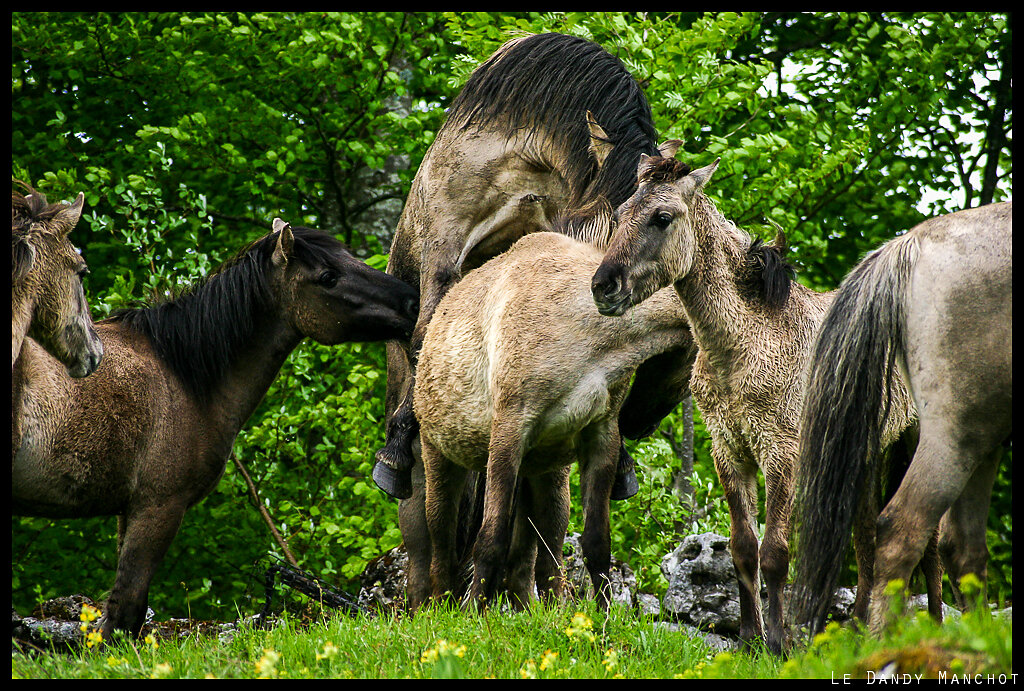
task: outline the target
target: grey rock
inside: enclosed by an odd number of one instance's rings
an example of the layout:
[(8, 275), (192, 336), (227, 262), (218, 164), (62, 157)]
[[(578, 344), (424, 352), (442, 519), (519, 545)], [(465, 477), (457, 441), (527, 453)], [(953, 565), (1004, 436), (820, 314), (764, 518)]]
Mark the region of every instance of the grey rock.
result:
[(707, 631), (723, 634), (738, 634), (740, 620), (739, 589), (727, 538), (711, 533), (687, 536), (678, 548), (664, 557), (661, 564), (662, 572), (668, 581), (668, 587), (662, 602), (662, 616)]

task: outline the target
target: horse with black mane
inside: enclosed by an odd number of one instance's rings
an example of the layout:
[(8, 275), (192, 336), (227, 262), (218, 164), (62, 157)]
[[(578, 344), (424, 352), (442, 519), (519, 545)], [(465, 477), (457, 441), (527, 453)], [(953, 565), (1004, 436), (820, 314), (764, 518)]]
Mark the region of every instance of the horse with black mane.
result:
[(50, 354), (28, 338), (14, 369), (12, 498), (14, 514), (60, 518), (118, 515), (118, 571), (100, 624), (105, 639), (116, 629), (138, 634), (144, 622), (150, 582), (187, 510), (216, 488), (238, 433), (266, 393), (288, 355), (306, 337), (326, 344), (406, 338), (415, 322), (417, 293), (412, 287), (355, 259), (329, 233), (295, 227), (275, 218), (272, 232), (245, 248), (221, 269), (175, 298), (145, 308), (123, 310), (95, 326), (106, 350), (102, 363), (90, 377), (73, 380)]
[[(400, 526), (411, 559), (408, 575), (410, 606), (414, 608), (429, 595), (430, 542), (426, 527), (422, 465), (417, 461), (419, 428), (412, 404), (417, 359), (427, 327), (440, 300), (459, 279), (529, 233), (551, 230), (558, 219), (602, 200), (613, 208), (630, 195), (635, 185), (633, 171), (641, 153), (657, 154), (656, 135), (648, 102), (638, 84), (618, 59), (590, 40), (557, 34), (540, 34), (515, 39), (503, 45), (475, 70), (449, 109), (447, 117), (416, 173), (391, 248), (387, 271), (420, 289), (420, 312), (412, 337), (406, 342), (389, 342), (386, 405), (386, 440), (372, 472), (375, 482), (388, 494), (403, 499), (399, 506)], [(663, 362), (641, 363), (632, 392), (621, 410), (620, 432), (629, 439), (648, 435), (688, 392), (657, 373)], [(638, 491), (632, 460), (620, 444), (618, 468), (611, 498), (624, 499)], [(479, 498), (467, 492), (464, 501), (479, 504)]]
[[(731, 550), (740, 585), (741, 639), (764, 639), (771, 650), (781, 652), (788, 642), (782, 591), (788, 576), (790, 519), (798, 448), (804, 373), (817, 332), (834, 295), (816, 292), (797, 283), (784, 256), (785, 239), (781, 232), (771, 246), (753, 238), (726, 220), (703, 191), (719, 161), (697, 170), (671, 157), (643, 157), (637, 169), (638, 191), (618, 209), (618, 226), (592, 284), (593, 299), (603, 315), (622, 315), (667, 285), (674, 286), (699, 349), (693, 371), (690, 389), (710, 434), (715, 467), (729, 505)], [(914, 421), (913, 404), (905, 388), (893, 386), (891, 414), (879, 434), (881, 449), (888, 449)], [(763, 540), (758, 545), (758, 469), (765, 475), (765, 524)], [(760, 579), (763, 572), (768, 594), (767, 626), (762, 616)]]
[[(601, 197), (614, 207), (632, 193), (632, 172), (640, 153), (657, 153), (651, 110), (641, 89), (619, 60), (595, 43), (568, 35), (542, 34), (517, 38), (503, 45), (473, 73), (448, 110), (447, 118), (417, 171), (391, 247), (388, 272), (421, 289), (418, 324), (408, 344), (389, 343), (386, 444), (378, 452), (373, 479), (390, 495), (405, 499), (413, 493), (410, 476), (415, 461), (412, 449), (418, 427), (412, 407), (416, 360), (426, 328), (440, 299), (464, 274), (505, 250), (525, 234), (550, 229), (559, 216)], [(636, 491), (630, 460), (624, 454), (617, 495), (623, 499)]]

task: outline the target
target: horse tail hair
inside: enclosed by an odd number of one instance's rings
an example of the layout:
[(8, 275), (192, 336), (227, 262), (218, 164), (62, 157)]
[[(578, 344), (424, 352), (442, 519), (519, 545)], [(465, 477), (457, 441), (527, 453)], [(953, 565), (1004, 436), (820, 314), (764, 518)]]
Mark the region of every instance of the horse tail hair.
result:
[(899, 237), (866, 257), (842, 282), (820, 328), (807, 373), (807, 388), (802, 412), (795, 523), (798, 534), (793, 602), (796, 623), (809, 624), (812, 632), (821, 630), (843, 567), (858, 504), (881, 458), (880, 447), (883, 428), (891, 408), (896, 359), (905, 353), (905, 296), (916, 251), (913, 240)]

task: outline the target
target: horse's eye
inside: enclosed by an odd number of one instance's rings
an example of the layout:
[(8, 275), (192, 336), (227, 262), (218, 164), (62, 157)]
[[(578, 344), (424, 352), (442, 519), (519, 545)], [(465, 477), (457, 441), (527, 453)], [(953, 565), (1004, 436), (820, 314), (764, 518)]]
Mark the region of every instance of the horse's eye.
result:
[(331, 288), (335, 286), (339, 278), (337, 273), (331, 270), (325, 270), (318, 275), (316, 279), (316, 283), (321, 286), (327, 288)]
[(673, 217), (670, 213), (664, 212), (658, 212), (652, 216), (649, 223), (653, 226), (663, 230), (671, 224)]

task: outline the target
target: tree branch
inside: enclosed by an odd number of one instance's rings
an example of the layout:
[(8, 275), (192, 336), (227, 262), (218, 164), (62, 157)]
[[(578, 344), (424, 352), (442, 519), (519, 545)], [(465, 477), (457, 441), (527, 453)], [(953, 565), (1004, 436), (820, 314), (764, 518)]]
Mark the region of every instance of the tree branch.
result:
[(288, 547), (287, 543), (275, 526), (269, 513), (260, 500), (256, 487), (241, 460), (232, 452), (231, 457), (246, 483), (248, 487), (250, 495), (261, 516), (268, 527), (274, 540), (282, 550), (288, 562), (295, 568), (299, 568), (298, 563)]

